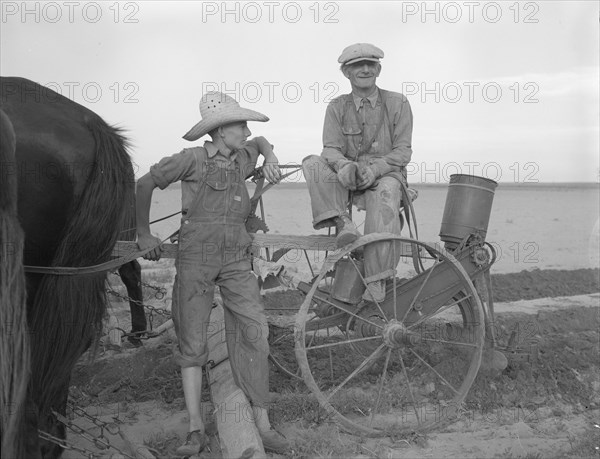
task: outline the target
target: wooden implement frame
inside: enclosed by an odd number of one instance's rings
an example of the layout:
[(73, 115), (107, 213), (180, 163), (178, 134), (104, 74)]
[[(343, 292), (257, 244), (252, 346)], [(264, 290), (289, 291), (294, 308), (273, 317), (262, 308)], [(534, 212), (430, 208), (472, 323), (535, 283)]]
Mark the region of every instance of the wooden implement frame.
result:
[[(293, 250), (324, 251), (334, 252), (339, 250), (336, 244), (335, 236), (318, 235), (302, 236), (292, 235), (270, 234), (250, 233), (253, 246), (274, 250), (281, 248)], [(139, 251), (139, 249), (136, 242), (128, 241), (118, 241), (111, 254), (116, 257), (123, 257)], [(178, 250), (178, 244), (174, 243), (164, 243), (163, 246), (162, 258), (175, 258)], [(407, 257), (412, 256), (411, 244), (407, 243), (402, 243), (401, 249), (401, 257)], [(432, 243), (429, 245), (438, 246), (440, 243)], [(422, 253), (421, 256), (428, 256)]]

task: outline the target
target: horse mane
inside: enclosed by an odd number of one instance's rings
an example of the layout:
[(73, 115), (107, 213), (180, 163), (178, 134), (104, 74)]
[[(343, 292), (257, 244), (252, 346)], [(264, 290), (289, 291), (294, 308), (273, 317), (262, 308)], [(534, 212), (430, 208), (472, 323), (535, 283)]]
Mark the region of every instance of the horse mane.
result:
[(16, 433), (23, 429), (25, 412), (25, 399), (30, 367), (29, 346), (26, 311), (26, 286), (23, 265), (23, 256), (24, 236), (18, 220), (16, 203), (17, 199), (17, 183), (15, 174), (8, 173), (9, 168), (15, 164), (16, 139), (12, 124), (4, 112), (0, 109), (0, 163), (5, 170), (0, 181), (0, 345), (2, 350), (0, 354), (0, 416), (1, 456), (6, 458), (23, 457), (25, 452), (23, 438)]
[[(32, 347), (32, 359), (36, 369), (30, 384), (41, 416), (51, 416), (51, 409), (62, 410), (68, 394), (64, 393), (70, 379), (71, 370), (81, 355), (99, 337), (106, 312), (106, 272), (87, 275), (64, 276), (48, 275), (43, 278), (30, 311), (30, 325), (32, 332), (37, 334)], [(130, 218), (134, 192), (134, 175), (128, 151), (129, 145), (120, 128), (111, 127), (95, 114), (88, 114), (83, 118), (94, 139), (96, 147), (94, 164), (79, 202), (73, 203), (72, 216), (66, 227), (51, 265), (77, 267), (97, 264), (108, 260), (118, 237), (119, 231)]]

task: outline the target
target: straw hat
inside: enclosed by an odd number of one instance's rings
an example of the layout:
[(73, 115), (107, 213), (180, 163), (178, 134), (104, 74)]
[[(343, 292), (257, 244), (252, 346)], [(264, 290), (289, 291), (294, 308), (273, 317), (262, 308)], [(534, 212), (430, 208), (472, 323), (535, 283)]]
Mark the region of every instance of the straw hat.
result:
[(243, 121), (256, 121), (265, 122), (269, 120), (267, 116), (255, 111), (249, 109), (241, 108), (236, 100), (229, 96), (220, 92), (212, 91), (203, 95), (200, 101), (199, 106), (201, 117), (201, 121), (192, 127), (183, 137), (185, 140), (193, 141), (198, 139), (214, 129), (221, 126), (231, 123)]

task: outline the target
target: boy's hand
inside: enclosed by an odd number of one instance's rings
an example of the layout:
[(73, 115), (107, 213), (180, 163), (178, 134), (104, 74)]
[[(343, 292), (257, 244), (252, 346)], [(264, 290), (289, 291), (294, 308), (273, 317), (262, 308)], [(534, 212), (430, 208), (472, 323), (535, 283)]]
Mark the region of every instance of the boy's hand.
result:
[(279, 183), (281, 179), (281, 173), (278, 162), (277, 158), (272, 157), (267, 160), (263, 163), (262, 170), (263, 174), (268, 181), (273, 184)]
[(155, 261), (159, 260), (161, 256), (162, 248), (161, 239), (157, 237), (150, 234), (145, 235), (138, 235), (138, 239), (137, 243), (140, 250), (143, 251), (155, 247), (155, 248), (144, 255), (143, 256), (144, 259)]
[(264, 137), (260, 136), (253, 139), (257, 143), (259, 152), (264, 157), (264, 161), (262, 167), (262, 174), (272, 185), (280, 182), (281, 178), (281, 173), (279, 167), (279, 161), (273, 151), (273, 146)]

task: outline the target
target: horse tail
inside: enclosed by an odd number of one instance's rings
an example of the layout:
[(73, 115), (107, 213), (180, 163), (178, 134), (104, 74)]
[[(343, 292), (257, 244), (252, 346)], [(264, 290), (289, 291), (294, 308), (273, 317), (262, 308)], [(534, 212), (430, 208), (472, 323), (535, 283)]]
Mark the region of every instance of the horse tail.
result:
[(12, 124), (6, 114), (0, 109), (0, 162), (2, 173), (0, 185), (0, 343), (2, 350), (0, 354), (0, 405), (1, 417), (0, 430), (2, 443), (1, 450), (1, 457), (23, 457), (25, 449), (22, 437), (18, 435), (24, 421), (25, 399), (30, 367), (26, 301), (26, 287), (23, 266), (23, 254), (24, 236), (18, 220), (17, 205), (16, 161), (15, 157), (16, 139)]
[[(37, 292), (30, 318), (31, 329), (39, 335), (33, 341), (32, 358), (37, 370), (32, 377), (31, 392), (36, 400), (42, 425), (51, 425), (51, 408), (64, 413), (71, 370), (79, 358), (92, 343), (96, 343), (102, 329), (102, 322), (106, 312), (106, 272), (87, 275), (62, 276), (50, 275), (44, 277)], [(128, 152), (128, 143), (118, 128), (111, 127), (95, 114), (86, 114), (84, 120), (95, 141), (95, 158), (83, 192), (72, 213), (52, 262), (52, 266), (87, 266), (103, 262), (109, 259), (121, 228), (130, 217), (134, 192), (134, 178), (132, 165)]]

